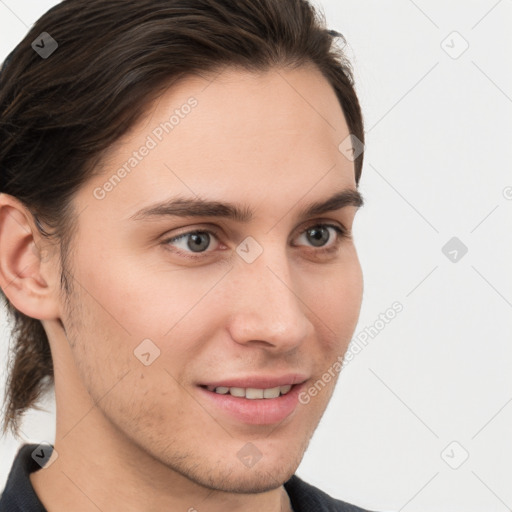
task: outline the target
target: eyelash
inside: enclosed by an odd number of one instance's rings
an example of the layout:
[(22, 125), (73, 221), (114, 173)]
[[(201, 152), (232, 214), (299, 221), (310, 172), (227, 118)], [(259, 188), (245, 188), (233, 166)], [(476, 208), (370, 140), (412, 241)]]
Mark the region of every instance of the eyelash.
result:
[[(334, 246), (324, 247), (318, 248), (315, 253), (326, 254), (336, 251), (338, 248), (340, 243), (345, 239), (351, 239), (351, 234), (343, 227), (332, 224), (315, 223), (308, 226), (299, 233), (299, 236), (314, 228), (322, 227), (327, 228), (333, 228), (338, 235)], [(198, 229), (183, 233), (168, 239), (163, 240), (162, 244), (167, 247), (171, 242), (175, 242), (181, 239), (194, 234), (202, 234), (206, 233), (212, 235), (216, 238), (219, 239), (218, 233), (214, 230), (208, 229)], [(179, 255), (192, 260), (196, 260), (202, 258), (206, 254), (214, 251), (206, 251), (195, 253), (189, 251), (185, 251), (173, 249), (167, 249)]]

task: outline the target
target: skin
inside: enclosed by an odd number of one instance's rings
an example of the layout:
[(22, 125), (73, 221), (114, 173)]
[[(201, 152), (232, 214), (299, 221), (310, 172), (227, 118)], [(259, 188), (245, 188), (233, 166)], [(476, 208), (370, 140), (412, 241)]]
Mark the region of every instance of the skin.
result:
[[(209, 511), (288, 511), (292, 509), (282, 484), (295, 472), (334, 390), (337, 375), (306, 405), (300, 404), (282, 423), (268, 426), (248, 425), (230, 418), (205, 401), (196, 384), (232, 376), (305, 372), (308, 388), (345, 352), (359, 318), (363, 287), (361, 269), (353, 239), (339, 237), (331, 228), (326, 246), (339, 247), (326, 255), (303, 230), (321, 223), (343, 226), (350, 232), (357, 208), (352, 206), (299, 221), (300, 212), (307, 204), (328, 198), (335, 191), (355, 187), (354, 164), (337, 149), (350, 132), (333, 89), (316, 68), (304, 66), (294, 70), (274, 69), (258, 74), (228, 68), (214, 78), (191, 76), (168, 90), (149, 109), (146, 116), (107, 154), (104, 173), (87, 181), (73, 201), (79, 216), (67, 270), (72, 290), (67, 303), (60, 292), (58, 248), (41, 239), (28, 212), (15, 198), (0, 194), (0, 284), (13, 304), (27, 315), (41, 320), (49, 338), (54, 361), (57, 414), (55, 449), (59, 457), (49, 466), (30, 475), (31, 482), (44, 505), (52, 512), (114, 510), (146, 512), (158, 510)], [(192, 218), (169, 217), (135, 222), (129, 218), (141, 208), (176, 195), (194, 197), (234, 202), (253, 209), (256, 215), (248, 224), (216, 217)], [(153, 129), (193, 95), (199, 103), (104, 199), (98, 200), (93, 193), (142, 146)], [(208, 246), (194, 261), (172, 250), (187, 251), (187, 239), (169, 245), (165, 239), (196, 229), (217, 229)], [(160, 349), (160, 356), (147, 367), (134, 356), (134, 349), (147, 337)], [(236, 247), (251, 235), (264, 250), (250, 265), (236, 253)], [(261, 459), (248, 469), (236, 455), (250, 441), (261, 452)]]

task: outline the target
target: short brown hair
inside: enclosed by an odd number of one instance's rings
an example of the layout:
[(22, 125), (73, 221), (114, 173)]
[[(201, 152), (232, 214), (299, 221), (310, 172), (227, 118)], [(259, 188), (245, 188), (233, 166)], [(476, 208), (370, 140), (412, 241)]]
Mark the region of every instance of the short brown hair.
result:
[[(104, 152), (139, 120), (149, 103), (184, 76), (232, 66), (260, 72), (274, 66), (293, 67), (313, 63), (327, 79), (336, 93), (351, 133), (364, 143), (363, 121), (349, 62), (333, 42), (341, 35), (326, 29), (324, 16), (304, 0), (77, 0), (65, 0), (44, 14), (6, 60), (0, 76), (0, 191), (18, 198), (31, 212), (42, 235), (60, 242), (61, 289), (70, 291), (65, 269), (76, 214), (72, 209), (72, 199), (81, 186), (95, 173)], [(49, 343), (41, 322), (17, 311), (2, 292), (8, 312), (14, 322), (4, 405), (3, 433), (9, 429), (18, 436), (20, 418), (27, 409), (34, 406), (53, 378), (53, 366)], [(45, 31), (59, 44), (57, 50), (47, 58), (41, 58), (30, 45)], [(363, 153), (354, 160), (357, 185), (361, 175), (363, 157)]]

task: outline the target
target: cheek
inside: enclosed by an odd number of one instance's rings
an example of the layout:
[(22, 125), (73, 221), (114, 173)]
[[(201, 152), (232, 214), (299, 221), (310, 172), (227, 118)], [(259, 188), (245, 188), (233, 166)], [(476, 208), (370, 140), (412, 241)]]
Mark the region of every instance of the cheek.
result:
[(343, 260), (340, 264), (330, 268), (321, 276), (314, 277), (309, 276), (305, 278), (303, 286), (304, 300), (316, 317), (315, 323), (321, 331), (325, 330), (331, 334), (324, 337), (333, 341), (333, 350), (340, 350), (340, 347), (348, 345), (356, 327), (362, 302), (363, 284), (362, 272), (357, 256), (354, 251), (354, 256)]
[(118, 258), (105, 258), (101, 261), (82, 261), (82, 279), (87, 285), (87, 289), (96, 300), (100, 308), (108, 312), (109, 316), (101, 315), (113, 329), (123, 333), (134, 341), (138, 339), (161, 339), (171, 335), (176, 327), (182, 328), (187, 322), (188, 316), (196, 307), (216, 286), (228, 269), (220, 265), (209, 265), (201, 267), (181, 267), (171, 263), (169, 258), (155, 249), (153, 256), (144, 259), (131, 254)]
[[(120, 429), (135, 433), (135, 429), (144, 430), (150, 428), (156, 432), (159, 425), (175, 424), (173, 428), (178, 428), (181, 424), (176, 421), (176, 417), (186, 418), (187, 409), (181, 383), (189, 354), (185, 344), (170, 345), (168, 336), (166, 344), (155, 336), (155, 345), (145, 346), (144, 351), (138, 350), (141, 341), (140, 337), (125, 331), (96, 298), (82, 292), (74, 294), (71, 299), (72, 311), (66, 322), (66, 328), (73, 347), (72, 354), (81, 383), (98, 406)], [(149, 353), (149, 365), (144, 364), (145, 352)], [(160, 352), (155, 358), (154, 346)], [(196, 415), (201, 411), (195, 410)]]
[[(197, 268), (175, 269), (169, 270), (169, 266), (156, 268), (142, 265), (128, 259), (114, 263), (112, 258), (104, 258), (100, 261), (82, 257), (75, 265), (81, 271), (74, 276), (75, 292), (72, 298), (73, 308), (64, 323), (72, 325), (69, 338), (77, 341), (74, 351), (75, 362), (91, 395), (96, 399), (119, 382), (128, 371), (143, 376), (131, 388), (128, 384), (124, 392), (129, 396), (132, 392), (138, 401), (142, 400), (141, 393), (152, 393), (148, 400), (158, 399), (154, 390), (179, 391), (177, 381), (182, 382), (190, 362), (200, 353), (212, 325), (216, 322), (217, 310), (223, 306), (210, 294), (225, 273), (227, 269), (211, 266), (208, 271)], [(175, 399), (172, 394), (162, 400)]]
[(353, 264), (346, 268), (342, 278), (338, 279), (338, 285), (331, 290), (330, 301), (326, 306), (327, 313), (340, 331), (343, 339), (349, 340), (352, 336), (358, 321), (362, 300), (363, 288), (363, 284), (361, 268), (357, 259)]

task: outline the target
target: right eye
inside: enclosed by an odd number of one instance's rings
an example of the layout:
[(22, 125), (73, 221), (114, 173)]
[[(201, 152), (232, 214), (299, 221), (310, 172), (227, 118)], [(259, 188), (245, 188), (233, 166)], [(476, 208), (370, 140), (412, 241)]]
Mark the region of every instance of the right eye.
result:
[(216, 234), (212, 231), (208, 230), (196, 230), (192, 231), (189, 231), (167, 239), (162, 242), (165, 246), (171, 246), (179, 248), (176, 252), (185, 256), (194, 258), (197, 256), (191, 256), (191, 254), (199, 254), (207, 252), (214, 252), (205, 250), (210, 246), (212, 235), (216, 240), (217, 238)]

